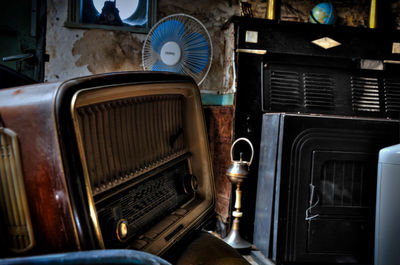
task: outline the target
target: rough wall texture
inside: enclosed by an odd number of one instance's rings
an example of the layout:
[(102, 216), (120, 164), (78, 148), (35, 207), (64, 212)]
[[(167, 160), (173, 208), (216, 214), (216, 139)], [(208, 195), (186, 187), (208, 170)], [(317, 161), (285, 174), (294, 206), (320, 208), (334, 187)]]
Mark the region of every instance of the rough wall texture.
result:
[(394, 25), (397, 30), (400, 30), (400, 1), (398, 0), (397, 1), (393, 1), (390, 6), (390, 9), (392, 13), (392, 17)]
[(229, 180), (226, 176), (226, 172), (231, 163), (230, 156), (230, 150), (233, 137), (233, 122), (234, 110), (233, 106), (209, 106), (204, 108), (204, 109), (210, 144), (210, 148), (213, 164), (213, 170), (215, 179), (216, 193), (217, 194), (215, 210), (217, 214), (219, 214), (223, 222), (227, 222), (230, 214), (229, 211), (229, 204), (231, 193), (231, 184)]
[[(145, 34), (136, 34), (128, 32), (112, 31), (97, 29), (86, 30), (82, 29), (73, 29), (64, 27), (67, 16), (68, 5), (67, 1), (48, 0), (48, 15), (46, 51), (50, 56), (50, 61), (46, 64), (45, 81), (55, 81), (83, 75), (126, 70), (142, 70), (141, 59), (142, 46), (146, 36)], [(212, 0), (188, 2), (184, 0), (158, 0), (159, 18), (176, 13), (183, 13), (191, 15), (197, 18), (205, 25), (209, 32), (212, 40), (214, 51), (213, 62), (208, 76), (202, 84), (200, 89), (215, 90), (222, 92), (230, 91), (234, 85), (232, 64), (233, 42), (229, 36), (230, 32), (222, 32), (221, 27), (231, 16), (241, 14), (238, 4), (229, 5), (229, 1), (223, 0)]]
[[(369, 18), (370, 0), (348, 1), (350, 0), (336, 0), (332, 2), (335, 10), (336, 18), (336, 24), (341, 25), (367, 27)], [(313, 0), (282, 0), (281, 9), (281, 19), (286, 20), (302, 22), (308, 22), (310, 13), (314, 6), (323, 1)]]
[(72, 49), (72, 56), (79, 56), (79, 58), (75, 63), (77, 67), (86, 66), (89, 71), (94, 74), (108, 72), (126, 70), (141, 70), (141, 52), (142, 42), (139, 38), (128, 32), (99, 30), (98, 28), (84, 32), (83, 37), (76, 41)]
[(79, 59), (79, 55), (72, 55), (72, 50), (74, 43), (82, 37), (84, 32), (83, 30), (74, 29), (70, 29), (63, 26), (67, 18), (68, 3), (67, 1), (47, 0), (47, 20), (46, 43), (46, 52), (49, 56), (49, 61), (45, 66), (45, 81), (59, 81), (74, 77), (86, 75), (90, 74), (90, 73), (86, 66), (78, 66), (74, 63)]
[[(141, 70), (141, 51), (146, 35), (124, 32), (95, 29), (90, 30), (65, 28), (63, 23), (67, 20), (68, 1), (48, 0), (46, 53), (50, 55), (50, 60), (45, 66), (45, 81), (56, 81), (78, 76), (99, 73), (127, 70)], [(240, 6), (237, 0), (210, 0), (198, 1), (176, 0), (158, 0), (159, 19), (171, 14), (182, 13), (191, 15), (203, 22), (211, 35), (214, 50), (213, 62), (208, 76), (199, 88), (207, 90), (216, 90), (221, 93), (234, 91), (233, 54), (233, 37), (232, 30), (221, 31), (221, 26), (233, 15), (240, 15)], [(343, 25), (364, 27), (368, 26), (370, 0), (351, 1), (347, 0), (335, 0), (333, 2), (336, 12), (337, 24)], [(281, 0), (281, 19), (302, 22), (307, 22), (311, 9), (318, 3), (323, 1), (313, 0)], [(251, 4), (254, 17), (266, 18), (267, 0), (246, 0)], [(393, 1), (392, 10), (399, 10), (400, 1)]]

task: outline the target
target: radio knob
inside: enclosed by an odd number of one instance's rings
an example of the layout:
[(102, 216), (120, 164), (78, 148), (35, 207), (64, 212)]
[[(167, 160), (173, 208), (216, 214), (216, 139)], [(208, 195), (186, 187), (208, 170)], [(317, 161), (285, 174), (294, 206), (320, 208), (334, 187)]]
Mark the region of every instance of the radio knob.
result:
[(186, 174), (183, 179), (183, 186), (185, 194), (190, 194), (195, 193), (196, 189), (197, 191), (198, 185), (197, 178), (193, 175), (190, 174)]
[(127, 220), (123, 219), (121, 219), (117, 222), (116, 229), (116, 235), (118, 240), (122, 242), (125, 241), (128, 235), (128, 224)]

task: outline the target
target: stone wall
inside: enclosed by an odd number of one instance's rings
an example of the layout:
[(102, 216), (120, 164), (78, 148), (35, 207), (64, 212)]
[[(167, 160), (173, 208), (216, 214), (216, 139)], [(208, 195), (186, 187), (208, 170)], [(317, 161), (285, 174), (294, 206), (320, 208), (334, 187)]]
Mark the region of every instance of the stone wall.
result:
[[(347, 0), (337, 0), (332, 2), (334, 6), (336, 19), (336, 24), (341, 25), (351, 26), (358, 27), (368, 27), (369, 20), (370, 0), (349, 1)], [(285, 20), (303, 22), (308, 22), (309, 20), (310, 12), (314, 6), (323, 1), (313, 0), (283, 0), (281, 6), (281, 19)]]

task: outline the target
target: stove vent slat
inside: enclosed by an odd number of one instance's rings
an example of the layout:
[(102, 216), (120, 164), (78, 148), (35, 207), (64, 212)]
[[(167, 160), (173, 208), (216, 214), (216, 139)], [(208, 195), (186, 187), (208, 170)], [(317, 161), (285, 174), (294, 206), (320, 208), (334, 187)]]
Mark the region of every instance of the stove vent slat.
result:
[(358, 77), (352, 76), (350, 79), (351, 84), (352, 98), (352, 107), (354, 111), (358, 111), (379, 112), (380, 110), (379, 86), (379, 82), (378, 78), (370, 77)]
[(302, 98), (300, 88), (300, 82), (299, 73), (295, 72), (287, 71), (271, 71), (270, 76), (270, 89), (271, 87), (270, 103), (271, 105), (288, 106), (294, 106), (299, 107), (301, 106)]
[(330, 109), (334, 108), (334, 92), (333, 94), (334, 86), (334, 78), (331, 76), (326, 74), (310, 73), (303, 73), (304, 91), (304, 97), (305, 107), (309, 108)]
[(390, 79), (384, 79), (384, 91), (385, 107), (385, 111), (388, 112), (396, 112), (400, 111), (400, 82)]

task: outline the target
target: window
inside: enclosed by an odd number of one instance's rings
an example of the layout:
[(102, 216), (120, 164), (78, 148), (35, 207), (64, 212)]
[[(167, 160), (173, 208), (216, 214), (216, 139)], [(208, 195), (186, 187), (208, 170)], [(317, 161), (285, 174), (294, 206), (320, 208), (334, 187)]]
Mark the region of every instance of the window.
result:
[(68, 20), (65, 25), (68, 27), (89, 28), (98, 28), (114, 30), (123, 30), (141, 33), (147, 33), (155, 22), (156, 18), (156, 6), (157, 0), (74, 0), (69, 0), (69, 7)]

